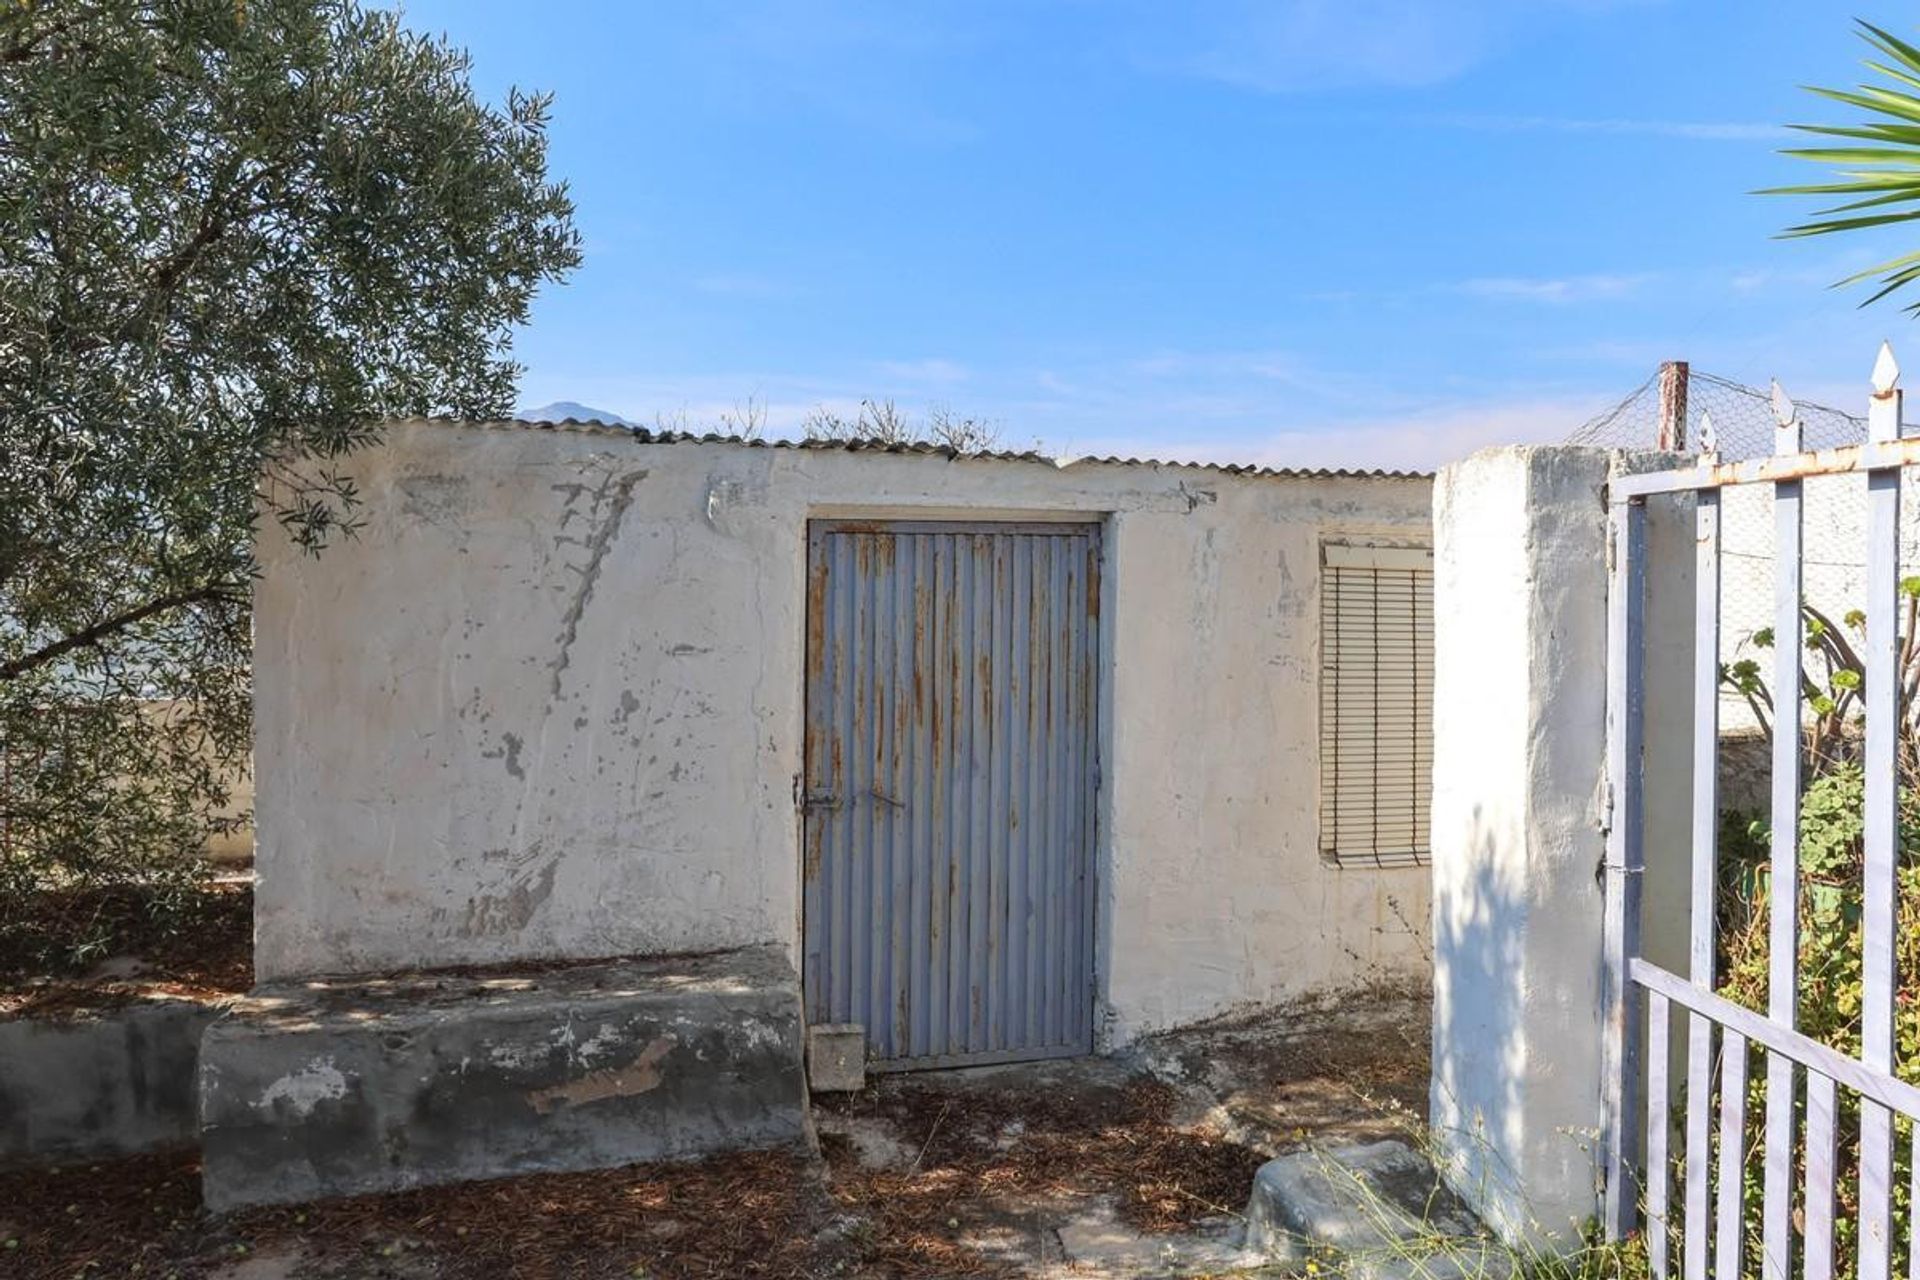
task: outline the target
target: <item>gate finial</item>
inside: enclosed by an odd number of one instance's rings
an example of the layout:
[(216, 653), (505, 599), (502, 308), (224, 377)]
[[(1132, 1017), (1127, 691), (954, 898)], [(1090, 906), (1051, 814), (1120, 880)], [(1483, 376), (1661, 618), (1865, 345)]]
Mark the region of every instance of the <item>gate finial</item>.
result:
[(1899, 378), (1900, 370), (1889, 341), (1883, 341), (1879, 348), (1872, 375), (1872, 384), (1875, 392), (1883, 394), (1895, 388)]
[(1699, 427), (1699, 437), (1702, 459), (1711, 459), (1717, 455), (1718, 449), (1717, 431), (1709, 411), (1702, 411)]
[(1903, 393), (1898, 387), (1900, 370), (1889, 343), (1883, 341), (1874, 365), (1872, 376), (1872, 391), (1868, 419), (1868, 439), (1875, 443), (1897, 440), (1901, 434)]
[(1775, 443), (1775, 454), (1789, 454), (1802, 452), (1802, 427), (1794, 403), (1786, 394), (1776, 378), (1771, 383), (1771, 405), (1776, 424)]

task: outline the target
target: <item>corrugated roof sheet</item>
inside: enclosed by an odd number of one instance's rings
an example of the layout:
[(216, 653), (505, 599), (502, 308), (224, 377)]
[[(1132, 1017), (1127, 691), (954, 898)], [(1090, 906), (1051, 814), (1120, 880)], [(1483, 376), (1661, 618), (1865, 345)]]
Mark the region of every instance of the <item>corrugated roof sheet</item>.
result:
[(483, 429), (534, 429), (604, 435), (650, 444), (725, 444), (748, 448), (880, 453), (937, 456), (949, 459), (976, 459), (1043, 464), (1057, 469), (1080, 464), (1187, 469), (1239, 476), (1299, 479), (1429, 479), (1433, 472), (1410, 470), (1326, 468), (1288, 468), (1249, 464), (1207, 463), (1091, 455), (1060, 459), (1034, 451), (1002, 450), (965, 451), (926, 442), (892, 442), (870, 439), (766, 439), (716, 433), (704, 434), (663, 431), (571, 419), (553, 422), (514, 418), (486, 421), (436, 416), (402, 421), (422, 421), (438, 425)]

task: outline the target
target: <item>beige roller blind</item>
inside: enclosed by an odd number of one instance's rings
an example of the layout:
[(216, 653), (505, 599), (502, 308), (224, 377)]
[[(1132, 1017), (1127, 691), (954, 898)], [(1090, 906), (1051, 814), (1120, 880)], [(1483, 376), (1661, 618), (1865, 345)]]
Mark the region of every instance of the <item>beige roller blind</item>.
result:
[(1320, 847), (1323, 857), (1340, 866), (1411, 866), (1428, 862), (1432, 745), (1431, 694), (1433, 661), (1432, 552), (1426, 548), (1324, 543), (1321, 588)]

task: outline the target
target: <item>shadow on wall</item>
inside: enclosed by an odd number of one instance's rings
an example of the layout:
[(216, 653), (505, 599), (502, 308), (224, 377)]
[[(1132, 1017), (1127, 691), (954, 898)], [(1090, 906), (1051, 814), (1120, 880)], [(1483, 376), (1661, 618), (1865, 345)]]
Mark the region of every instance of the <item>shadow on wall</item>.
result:
[(1474, 853), (1464, 872), (1450, 867), (1448, 881), (1434, 885), (1434, 1062), (1428, 1110), (1433, 1142), (1449, 1181), (1473, 1204), (1525, 1221), (1524, 1198), (1518, 1174), (1504, 1158), (1521, 1143), (1525, 1118), (1520, 1082), (1526, 1059), (1521, 1017), (1525, 980), (1520, 927), (1527, 906), (1511, 875), (1500, 874), (1499, 835), (1487, 826), (1482, 805), (1473, 806), (1468, 843)]
[[(1599, 1208), (1596, 1154), (1599, 1137), (1599, 958), (1584, 937), (1542, 938), (1542, 885), (1528, 884), (1511, 853), (1518, 838), (1474, 804), (1464, 845), (1472, 854), (1448, 868), (1450, 880), (1434, 885), (1434, 1069), (1428, 1097), (1428, 1142), (1434, 1164), (1504, 1243), (1546, 1256), (1576, 1244)], [(1597, 915), (1602, 896), (1593, 884), (1586, 903)], [(1572, 1043), (1592, 1046), (1592, 1055), (1568, 1050)], [(1593, 963), (1579, 963), (1580, 952), (1588, 952)]]

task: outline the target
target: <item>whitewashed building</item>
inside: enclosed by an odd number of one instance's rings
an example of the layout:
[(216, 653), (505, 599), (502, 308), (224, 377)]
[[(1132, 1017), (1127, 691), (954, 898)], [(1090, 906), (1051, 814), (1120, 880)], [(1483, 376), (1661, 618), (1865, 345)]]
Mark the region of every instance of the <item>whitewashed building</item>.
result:
[(256, 607), (257, 963), (261, 979), (778, 946), (800, 976), (808, 1022), (862, 1024), (875, 1065), (907, 1067), (1078, 1053), (1234, 1009), (1381, 978), (1427, 979), (1431, 483), (1423, 475), (1253, 469), (665, 437), (601, 427), (401, 423), (347, 464), (362, 501), (358, 534), (310, 557), (264, 520)]

